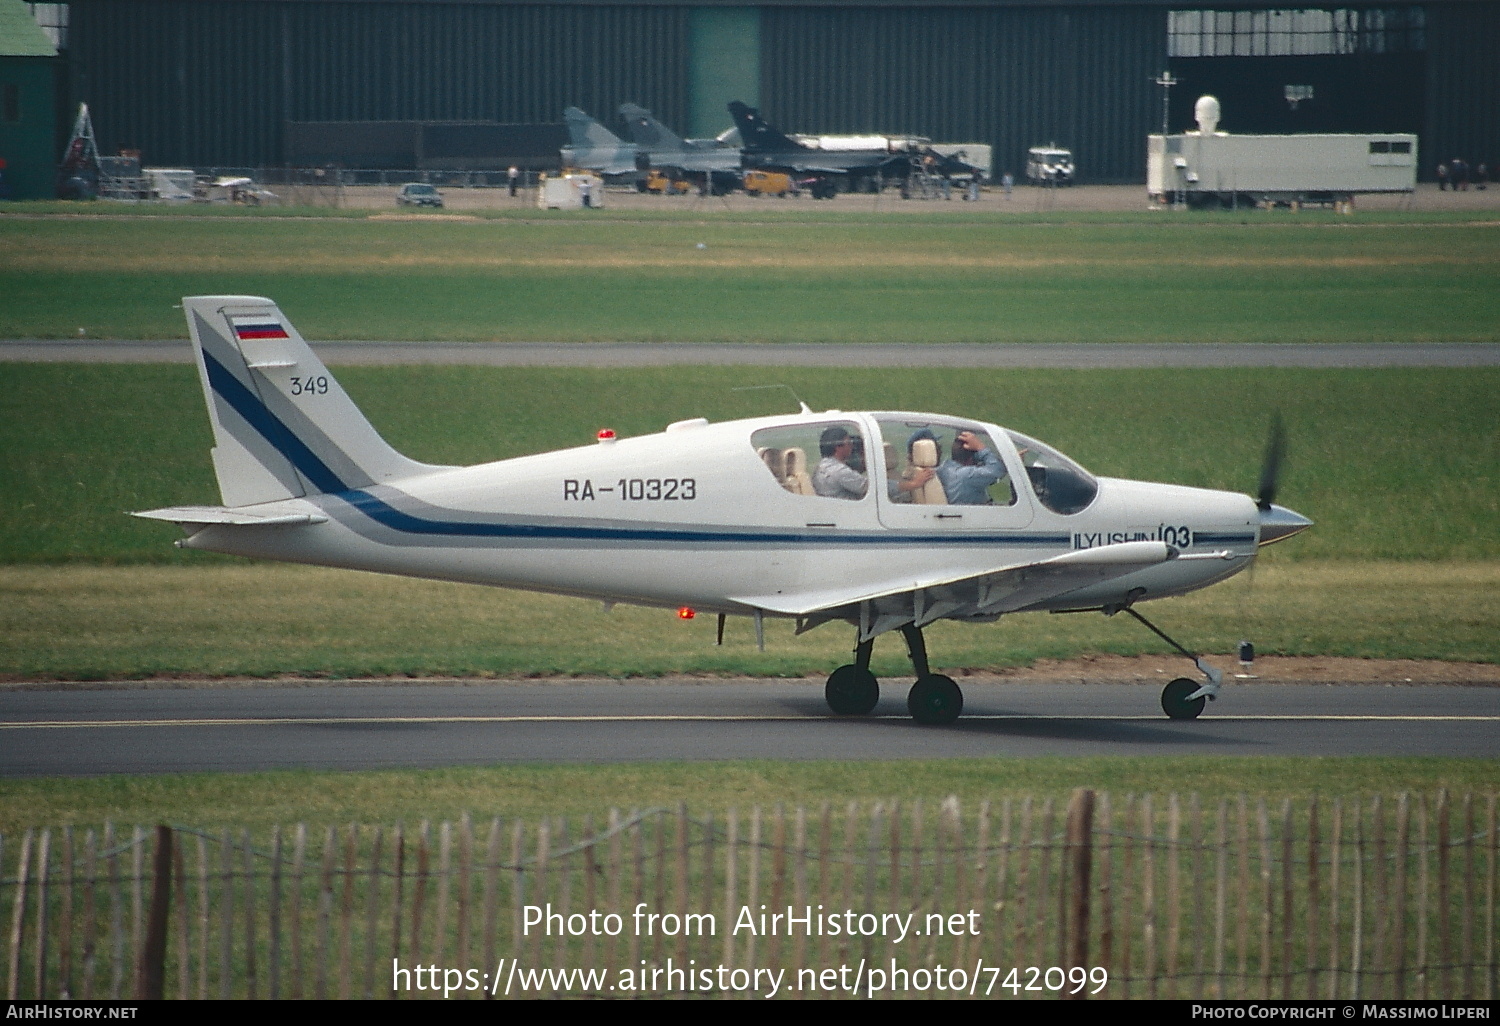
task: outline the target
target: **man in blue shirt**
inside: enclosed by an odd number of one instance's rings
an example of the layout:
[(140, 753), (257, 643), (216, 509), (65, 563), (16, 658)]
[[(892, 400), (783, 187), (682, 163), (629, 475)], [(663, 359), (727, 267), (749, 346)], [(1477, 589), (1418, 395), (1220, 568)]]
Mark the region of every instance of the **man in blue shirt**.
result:
[(950, 505), (987, 505), (992, 502), (987, 489), (1006, 475), (1004, 464), (994, 452), (986, 447), (980, 437), (971, 431), (964, 430), (957, 433), (951, 451), (951, 456), (937, 467), (937, 474)]

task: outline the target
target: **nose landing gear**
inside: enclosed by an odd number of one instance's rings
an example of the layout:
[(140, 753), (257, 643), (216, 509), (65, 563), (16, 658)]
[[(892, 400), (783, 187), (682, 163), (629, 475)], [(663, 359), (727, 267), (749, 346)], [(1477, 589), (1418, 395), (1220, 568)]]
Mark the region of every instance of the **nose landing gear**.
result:
[[(1103, 612), (1107, 617), (1123, 611), (1141, 623), (1181, 654), (1194, 662), (1195, 666), (1205, 675), (1206, 682), (1201, 684), (1189, 678), (1177, 678), (1166, 685), (1161, 694), (1161, 707), (1169, 718), (1175, 720), (1189, 720), (1197, 718), (1203, 711), (1208, 701), (1216, 700), (1223, 678), (1222, 671), (1206, 663), (1163, 632), (1128, 604), (1113, 604), (1105, 606), (1054, 611), (1060, 613)], [(1131, 602), (1136, 597), (1133, 592)]]

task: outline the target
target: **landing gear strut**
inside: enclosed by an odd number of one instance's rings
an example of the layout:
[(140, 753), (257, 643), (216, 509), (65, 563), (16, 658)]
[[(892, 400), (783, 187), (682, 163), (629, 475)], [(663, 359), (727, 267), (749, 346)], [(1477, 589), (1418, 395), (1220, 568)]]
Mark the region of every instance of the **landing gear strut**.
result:
[(855, 663), (839, 667), (829, 677), (825, 686), (825, 699), (831, 710), (838, 715), (866, 715), (874, 709), (879, 699), (879, 689), (877, 680), (869, 668), (873, 639), (858, 643), (855, 652)]
[(1206, 663), (1201, 658), (1194, 655), (1133, 609), (1127, 606), (1123, 610), (1140, 622), (1184, 656), (1190, 658), (1207, 679), (1207, 683), (1201, 685), (1189, 678), (1177, 678), (1166, 685), (1161, 695), (1161, 706), (1168, 718), (1176, 720), (1189, 720), (1197, 718), (1202, 712), (1207, 702), (1216, 699), (1222, 680), (1222, 672)]
[[(1207, 701), (1216, 700), (1222, 681), (1222, 671), (1208, 664), (1167, 635), (1126, 603), (1080, 609), (1057, 610), (1060, 613), (1102, 612), (1111, 617), (1122, 610), (1141, 623), (1181, 654), (1191, 660), (1207, 679), (1206, 683), (1201, 684), (1189, 678), (1177, 678), (1166, 685), (1161, 694), (1161, 707), (1168, 717), (1175, 720), (1189, 720), (1197, 718), (1203, 711)], [(1131, 602), (1135, 599), (1137, 593), (1132, 593)]]
[(926, 725), (944, 725), (954, 722), (963, 711), (963, 695), (957, 683), (947, 676), (930, 672), (924, 639), (919, 628), (907, 624), (901, 628), (917, 678), (908, 695), (908, 709), (915, 722)]
[[(924, 638), (919, 628), (906, 624), (901, 629), (917, 679), (908, 695), (908, 710), (915, 721), (925, 725), (942, 725), (954, 722), (962, 712), (963, 700), (961, 689), (952, 678), (931, 672), (927, 657)], [(831, 710), (838, 715), (866, 715), (874, 709), (879, 699), (878, 681), (868, 668), (874, 639), (858, 642), (855, 651), (855, 662), (838, 668), (829, 677), (825, 686), (825, 698)]]

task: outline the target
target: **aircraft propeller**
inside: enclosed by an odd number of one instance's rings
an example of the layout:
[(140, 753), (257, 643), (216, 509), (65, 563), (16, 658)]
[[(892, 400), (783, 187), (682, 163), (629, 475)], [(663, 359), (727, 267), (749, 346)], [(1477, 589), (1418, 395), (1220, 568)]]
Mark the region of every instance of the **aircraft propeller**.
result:
[(1285, 454), (1285, 429), (1280, 415), (1278, 411), (1273, 416), (1267, 440), (1257, 495), (1257, 507), (1263, 511), (1269, 511), (1273, 506), (1277, 493), (1282, 465)]

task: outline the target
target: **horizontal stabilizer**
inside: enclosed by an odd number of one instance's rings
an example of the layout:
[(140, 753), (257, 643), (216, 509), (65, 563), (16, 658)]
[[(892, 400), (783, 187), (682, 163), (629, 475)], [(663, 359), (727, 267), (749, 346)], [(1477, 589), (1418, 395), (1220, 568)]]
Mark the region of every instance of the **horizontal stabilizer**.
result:
[(252, 526), (292, 526), (325, 523), (329, 518), (320, 514), (298, 513), (254, 513), (222, 507), (204, 506), (180, 506), (131, 513), (132, 516), (181, 524)]

